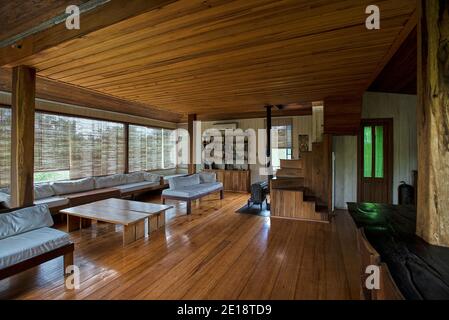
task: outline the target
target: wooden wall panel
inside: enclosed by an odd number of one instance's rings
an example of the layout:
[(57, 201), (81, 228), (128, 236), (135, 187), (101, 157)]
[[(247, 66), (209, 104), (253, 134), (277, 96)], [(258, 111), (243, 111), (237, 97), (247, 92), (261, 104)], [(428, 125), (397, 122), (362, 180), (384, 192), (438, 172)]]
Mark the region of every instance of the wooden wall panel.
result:
[(328, 98), (324, 100), (324, 133), (338, 135), (357, 135), (359, 130), (362, 110), (362, 97), (337, 97), (335, 98)]

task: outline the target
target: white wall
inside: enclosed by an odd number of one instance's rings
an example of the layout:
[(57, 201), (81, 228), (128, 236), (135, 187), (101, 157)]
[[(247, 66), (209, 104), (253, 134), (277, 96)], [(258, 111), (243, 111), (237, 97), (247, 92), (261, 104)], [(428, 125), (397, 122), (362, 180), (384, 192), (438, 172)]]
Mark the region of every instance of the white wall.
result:
[(357, 202), (357, 136), (337, 136), (333, 138), (333, 150), (335, 153), (335, 196), (335, 209), (347, 209), (347, 202)]
[[(417, 169), (417, 140), (416, 115), (417, 97), (413, 95), (407, 95), (367, 92), (364, 96), (363, 101), (362, 118), (393, 118), (394, 153), (393, 158), (393, 203), (398, 204), (397, 189), (401, 180), (411, 184), (411, 172)], [(334, 152), (336, 152), (336, 188), (335, 192), (336, 204), (336, 208), (346, 208), (346, 202), (356, 201), (357, 197), (357, 137), (334, 137)]]

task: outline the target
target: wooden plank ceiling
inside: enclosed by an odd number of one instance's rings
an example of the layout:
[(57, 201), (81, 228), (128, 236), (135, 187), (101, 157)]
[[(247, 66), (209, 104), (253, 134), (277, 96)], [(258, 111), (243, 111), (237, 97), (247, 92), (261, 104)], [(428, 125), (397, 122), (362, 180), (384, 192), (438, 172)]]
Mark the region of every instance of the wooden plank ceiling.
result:
[(373, 84), (370, 86), (369, 91), (417, 95), (417, 63), (418, 59), (417, 50), (417, 29), (415, 28), (393, 57)]
[(19, 62), (37, 68), (39, 76), (82, 87), (130, 101), (181, 114), (184, 118), (189, 113), (212, 116), (216, 114), (224, 118), (235, 114), (261, 112), (265, 104), (296, 104), (300, 110), (314, 101), (321, 101), (327, 97), (359, 95), (369, 87), (372, 77), (384, 67), (383, 61), (400, 38), (415, 13), (415, 2), (408, 0), (391, 0), (375, 1), (381, 10), (381, 30), (369, 31), (365, 28), (366, 7), (372, 4), (372, 0), (247, 0), (243, 1), (215, 0), (181, 0), (104, 28), (26, 58)]

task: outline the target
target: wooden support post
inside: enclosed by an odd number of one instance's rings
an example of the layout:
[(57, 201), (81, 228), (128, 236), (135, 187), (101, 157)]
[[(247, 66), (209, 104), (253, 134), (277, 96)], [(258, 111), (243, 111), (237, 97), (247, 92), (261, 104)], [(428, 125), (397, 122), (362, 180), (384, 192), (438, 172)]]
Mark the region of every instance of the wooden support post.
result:
[(82, 218), (81, 221), (81, 228), (90, 228), (92, 224), (92, 220), (90, 219)]
[(67, 215), (67, 232), (72, 232), (80, 229), (81, 227), (81, 218), (76, 216)]
[(67, 268), (70, 266), (74, 265), (74, 252), (72, 251), (65, 254), (63, 259), (64, 261), (64, 273), (65, 275), (69, 275), (72, 274), (67, 272), (68, 270)]
[(186, 203), (186, 211), (187, 215), (190, 215), (192, 211), (192, 202), (191, 200), (187, 200)]
[[(274, 106), (269, 105), (265, 107), (266, 109), (266, 140), (267, 138), (266, 145), (266, 153), (267, 163), (266, 165), (268, 170), (271, 170), (272, 166), (272, 159), (271, 140), (272, 120), (272, 107)], [(270, 182), (273, 178), (273, 176), (272, 171), (268, 176), (268, 181)]]
[(124, 173), (129, 173), (129, 124), (126, 123), (124, 126), (125, 130), (125, 152), (124, 156), (125, 160), (124, 165), (125, 163)]
[(24, 66), (18, 66), (13, 68), (12, 78), (12, 115), (11, 138), (11, 189), (12, 205), (15, 207), (20, 207), (32, 205), (34, 201), (34, 130), (35, 108), (35, 92), (36, 74), (35, 69)]
[(165, 227), (166, 220), (165, 217), (165, 212), (161, 212), (158, 216), (158, 228), (162, 228)]
[(148, 230), (149, 234), (150, 234), (158, 229), (158, 216), (154, 214), (148, 217)]
[(417, 234), (432, 245), (449, 246), (449, 0), (419, 0), (419, 6), (421, 10), (418, 31), (418, 106), (417, 110), (418, 144), (418, 189), (417, 218)]
[(197, 119), (197, 115), (195, 114), (189, 114), (188, 117), (188, 123), (189, 143), (189, 157), (188, 174), (192, 174), (196, 173), (195, 156), (195, 151), (194, 144), (195, 146), (194, 127), (194, 123)]

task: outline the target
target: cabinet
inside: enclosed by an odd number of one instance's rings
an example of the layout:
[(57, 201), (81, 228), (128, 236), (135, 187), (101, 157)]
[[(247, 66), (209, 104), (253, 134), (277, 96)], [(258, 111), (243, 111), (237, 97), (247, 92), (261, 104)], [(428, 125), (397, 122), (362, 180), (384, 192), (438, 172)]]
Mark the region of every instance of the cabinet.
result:
[(217, 176), (217, 180), (223, 183), (224, 191), (233, 192), (246, 193), (250, 192), (250, 170), (226, 170), (208, 169), (204, 172), (215, 172)]

